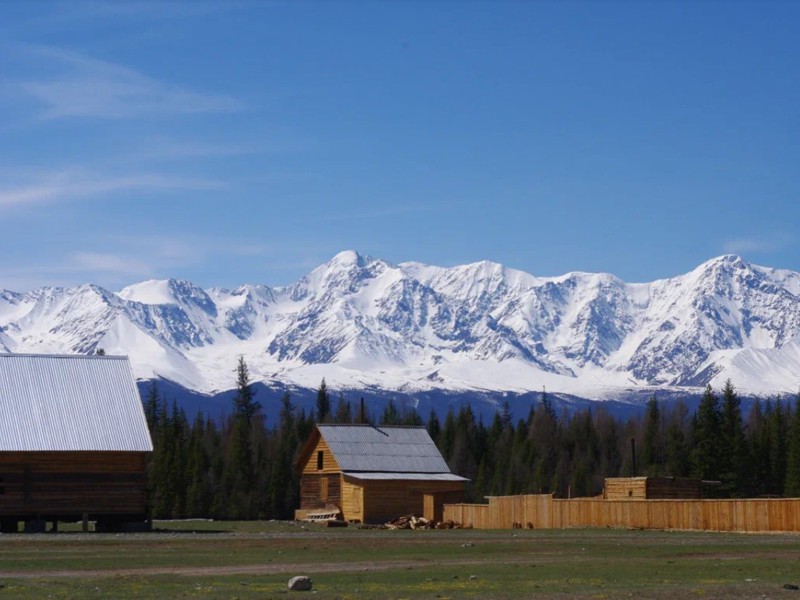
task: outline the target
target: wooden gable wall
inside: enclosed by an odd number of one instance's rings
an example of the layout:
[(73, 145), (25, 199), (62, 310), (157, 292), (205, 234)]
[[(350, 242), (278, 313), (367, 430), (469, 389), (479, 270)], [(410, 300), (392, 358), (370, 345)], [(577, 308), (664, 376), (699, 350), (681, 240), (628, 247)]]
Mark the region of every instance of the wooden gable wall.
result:
[[(302, 457), (300, 485), (300, 510), (324, 509), (329, 504), (340, 506), (342, 501), (341, 482), (341, 469), (329, 447), (320, 434), (316, 433), (316, 440), (312, 438), (309, 446)], [(322, 455), (322, 469), (318, 468), (320, 451)]]

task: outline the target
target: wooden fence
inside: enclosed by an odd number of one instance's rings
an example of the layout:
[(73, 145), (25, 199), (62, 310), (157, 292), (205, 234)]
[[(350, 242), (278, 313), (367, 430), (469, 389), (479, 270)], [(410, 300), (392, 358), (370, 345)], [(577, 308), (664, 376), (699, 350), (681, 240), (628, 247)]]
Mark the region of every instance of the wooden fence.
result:
[(755, 532), (783, 531), (800, 531), (800, 499), (685, 500), (605, 500), (600, 498), (556, 499), (549, 495), (520, 495), (489, 498), (489, 504), (445, 504), (443, 515), (444, 519), (481, 529), (509, 529), (517, 527), (539, 529), (597, 527)]

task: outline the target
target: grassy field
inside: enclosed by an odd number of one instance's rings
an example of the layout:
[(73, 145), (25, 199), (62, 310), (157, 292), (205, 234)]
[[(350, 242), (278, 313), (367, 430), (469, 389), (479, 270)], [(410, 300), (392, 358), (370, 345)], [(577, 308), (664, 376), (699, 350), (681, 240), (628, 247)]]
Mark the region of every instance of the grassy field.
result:
[[(783, 589), (785, 584), (800, 584), (800, 537), (793, 535), (753, 535), (615, 530), (495, 531), (392, 531), (325, 528), (286, 523), (230, 523), (192, 521), (156, 523), (157, 532), (146, 534), (61, 533), (36, 535), (0, 535), (0, 600), (10, 598), (284, 598), (290, 596), (325, 598), (671, 598), (800, 598), (800, 591)], [(286, 580), (299, 573), (314, 578), (314, 593), (287, 593)]]

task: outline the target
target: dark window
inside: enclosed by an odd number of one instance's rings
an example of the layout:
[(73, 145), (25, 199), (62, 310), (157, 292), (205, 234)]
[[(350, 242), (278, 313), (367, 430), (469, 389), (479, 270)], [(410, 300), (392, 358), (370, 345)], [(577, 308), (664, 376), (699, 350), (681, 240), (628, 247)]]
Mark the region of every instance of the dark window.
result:
[(322, 470), (323, 468), (323, 460), (324, 454), (321, 450), (317, 452), (317, 470)]

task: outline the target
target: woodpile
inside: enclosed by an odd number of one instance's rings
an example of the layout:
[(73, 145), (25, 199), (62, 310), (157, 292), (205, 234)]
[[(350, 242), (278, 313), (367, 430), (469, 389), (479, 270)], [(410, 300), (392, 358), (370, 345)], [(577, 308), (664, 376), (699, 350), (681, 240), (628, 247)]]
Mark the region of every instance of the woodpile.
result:
[(418, 517), (414, 515), (406, 515), (397, 518), (385, 524), (385, 528), (391, 530), (410, 529), (414, 530), (421, 529), (455, 529), (460, 528), (460, 525), (452, 521), (443, 521), (439, 522), (427, 519), (423, 517)]

